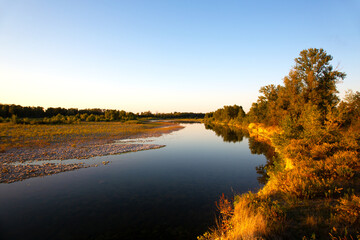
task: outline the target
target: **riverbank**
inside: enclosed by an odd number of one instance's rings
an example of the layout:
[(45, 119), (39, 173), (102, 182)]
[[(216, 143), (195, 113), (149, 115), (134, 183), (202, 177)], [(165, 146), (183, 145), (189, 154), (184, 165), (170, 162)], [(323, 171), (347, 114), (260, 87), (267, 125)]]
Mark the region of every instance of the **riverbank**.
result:
[[(164, 147), (163, 145), (147, 144), (115, 143), (116, 140), (127, 139), (156, 137), (184, 128), (176, 123), (164, 122), (128, 123), (114, 122), (102, 122), (100, 123), (89, 123), (58, 125), (17, 125), (6, 123), (0, 124), (0, 132), (1, 136), (0, 153), (0, 183), (10, 183), (26, 179), (32, 177), (48, 175), (71, 170), (93, 166), (82, 163), (84, 162), (67, 164), (45, 162), (51, 160), (86, 159), (98, 156), (112, 155), (116, 154), (153, 149)], [(40, 160), (41, 164), (37, 164)]]
[(356, 239), (353, 237), (359, 236), (360, 216), (359, 179), (360, 167), (356, 147), (351, 149), (350, 140), (344, 148), (341, 143), (310, 145), (300, 140), (288, 142), (281, 142), (283, 132), (278, 128), (253, 123), (246, 126), (237, 126), (248, 130), (250, 135), (275, 147), (279, 157), (274, 161), (273, 166), (266, 166), (268, 178), (266, 185), (256, 193), (251, 192), (237, 196), (231, 201), (221, 198), (218, 204), (220, 213), (219, 226), (203, 235), (198, 239)]

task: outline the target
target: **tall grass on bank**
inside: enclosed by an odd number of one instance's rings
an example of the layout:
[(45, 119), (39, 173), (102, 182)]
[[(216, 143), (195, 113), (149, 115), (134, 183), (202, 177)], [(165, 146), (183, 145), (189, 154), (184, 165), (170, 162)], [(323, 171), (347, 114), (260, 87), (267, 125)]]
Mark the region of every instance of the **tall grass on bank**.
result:
[(217, 227), (206, 233), (202, 236), (198, 237), (198, 240), (215, 239), (221, 239), (225, 240), (236, 239), (262, 239), (267, 237), (271, 237), (282, 228), (282, 224), (276, 226), (275, 222), (279, 223), (283, 223), (284, 219), (283, 211), (277, 201), (273, 201), (267, 196), (260, 197), (252, 192), (250, 192), (236, 196), (232, 202), (222, 196), (217, 204), (220, 214), (219, 219), (217, 222)]

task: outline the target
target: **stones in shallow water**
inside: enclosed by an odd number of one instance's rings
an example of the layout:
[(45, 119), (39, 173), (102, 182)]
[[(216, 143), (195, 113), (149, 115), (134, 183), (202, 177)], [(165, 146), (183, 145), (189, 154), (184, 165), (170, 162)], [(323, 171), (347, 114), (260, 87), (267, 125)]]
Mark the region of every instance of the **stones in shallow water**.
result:
[(70, 148), (67, 146), (61, 146), (50, 148), (49, 147), (43, 148), (30, 148), (12, 149), (5, 153), (0, 154), (0, 163), (7, 163), (29, 161), (58, 160), (75, 159), (85, 159), (98, 156), (112, 155), (121, 153), (138, 151), (151, 149), (155, 149), (160, 148), (165, 146), (163, 145), (147, 144), (105, 144), (103, 145), (90, 145), (76, 148), (72, 147)]
[[(96, 168), (99, 164), (90, 165), (86, 165), (83, 163), (61, 164), (52, 163), (36, 164), (31, 163), (14, 165), (14, 163), (24, 163), (36, 161), (56, 160), (77, 159), (87, 159), (93, 157), (118, 154), (128, 152), (132, 152), (160, 148), (166, 145), (144, 144), (105, 144), (101, 145), (89, 145), (80, 147), (64, 146), (49, 148), (50, 147), (42, 148), (13, 149), (5, 153), (0, 154), (0, 167), (1, 171), (0, 178), (0, 183), (10, 183), (23, 180), (31, 177), (44, 176), (77, 169), (81, 168), (95, 166)], [(109, 161), (103, 161), (102, 164), (105, 165), (109, 164)]]
[[(15, 148), (19, 145), (14, 144), (14, 148), (0, 151), (0, 183), (8, 183), (17, 181), (32, 177), (39, 176), (48, 175), (60, 172), (72, 170), (85, 167), (98, 166), (101, 164), (86, 164), (78, 163), (64, 164), (56, 165), (59, 163), (50, 163), (41, 169), (41, 162), (52, 160), (57, 161), (79, 159), (86, 159), (94, 157), (146, 150), (164, 147), (164, 145), (142, 144), (149, 140), (145, 140), (140, 144), (136, 144), (131, 140), (131, 144), (125, 144), (131, 139), (140, 139), (156, 137), (182, 129), (183, 126), (168, 124), (165, 126), (157, 128), (150, 131), (122, 134), (119, 141), (119, 135), (108, 132), (100, 136), (96, 134), (84, 139), (82, 137), (78, 138), (74, 135), (67, 135), (62, 138), (53, 139), (45, 144), (38, 145), (36, 144), (31, 147), (27, 147)], [(125, 136), (129, 139), (120, 139)], [(21, 143), (20, 146), (26, 146)], [(126, 142), (119, 142), (120, 140)]]
[(66, 171), (77, 169), (85, 167), (89, 167), (81, 163), (77, 164), (62, 164), (44, 163), (46, 164), (38, 165), (27, 164), (21, 165), (17, 165), (5, 164), (0, 167), (8, 169), (5, 173), (4, 170), (0, 176), (0, 183), (10, 183), (27, 179), (32, 177), (43, 176), (49, 175)]

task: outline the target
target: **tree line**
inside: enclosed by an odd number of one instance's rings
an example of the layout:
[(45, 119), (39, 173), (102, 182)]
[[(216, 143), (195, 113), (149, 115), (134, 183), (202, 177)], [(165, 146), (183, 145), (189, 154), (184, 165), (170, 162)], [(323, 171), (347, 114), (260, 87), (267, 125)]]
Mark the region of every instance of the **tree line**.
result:
[(295, 65), (283, 80), (284, 85), (277, 85), (271, 84), (263, 87), (259, 90), (260, 94), (256, 102), (253, 103), (248, 113), (245, 113), (241, 106), (226, 106), (213, 112), (205, 114), (205, 120), (210, 121), (231, 123), (238, 124), (261, 123), (270, 126), (278, 126), (291, 127), (292, 131), (301, 131), (310, 120), (316, 116), (319, 124), (323, 125), (328, 121), (335, 121), (343, 128), (352, 126), (352, 128), (359, 128), (360, 106), (360, 92), (348, 91), (344, 100), (340, 101), (336, 85), (346, 77), (346, 74), (333, 68), (330, 62), (333, 58), (322, 49), (311, 48), (306, 50), (301, 51), (299, 57), (295, 59)]
[(9, 104), (0, 104), (0, 122), (6, 122), (30, 124), (48, 124), (71, 123), (78, 123), (82, 121), (94, 122), (103, 121), (126, 121), (144, 119), (163, 119), (186, 118), (196, 119), (200, 118), (204, 118), (205, 114), (201, 113), (184, 112), (184, 113), (177, 112), (171, 113), (151, 113), (150, 111), (138, 113), (128, 112), (121, 110), (111, 110), (95, 108), (94, 109), (60, 108), (62, 107), (55, 108), (51, 107), (46, 109), (42, 107), (34, 107)]
[(36, 106), (38, 107), (24, 106), (12, 104), (0, 104), (0, 117), (5, 118), (9, 118), (15, 115), (20, 118), (36, 118), (53, 117), (59, 114), (65, 116), (73, 116), (78, 114), (99, 115), (103, 115), (106, 110), (96, 108), (92, 109), (84, 109), (70, 108), (68, 109), (59, 107), (55, 108), (52, 107), (45, 109), (42, 107)]
[(145, 112), (141, 112), (139, 116), (139, 117), (144, 118), (166, 119), (187, 119), (185, 118), (194, 119), (203, 119), (205, 115), (204, 113), (183, 112), (164, 113), (152, 113), (149, 111)]

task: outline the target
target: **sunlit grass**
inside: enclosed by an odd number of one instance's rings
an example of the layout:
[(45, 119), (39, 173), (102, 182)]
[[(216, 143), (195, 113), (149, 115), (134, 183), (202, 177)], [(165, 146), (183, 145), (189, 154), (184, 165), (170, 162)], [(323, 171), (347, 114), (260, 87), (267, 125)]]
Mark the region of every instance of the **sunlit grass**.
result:
[(226, 233), (224, 239), (255, 239), (268, 234), (266, 218), (262, 213), (258, 211), (250, 204), (249, 200), (245, 197), (241, 197), (237, 202), (234, 209), (234, 217), (231, 219), (232, 229)]
[(77, 124), (42, 125), (28, 125), (5, 123), (0, 123), (0, 152), (4, 152), (10, 148), (29, 147), (41, 147), (66, 141), (67, 142), (71, 142), (75, 147), (78, 142), (79, 143), (93, 139), (109, 139), (117, 138), (119, 139), (147, 132), (153, 132), (157, 131), (159, 127), (177, 127), (170, 123), (156, 122), (145, 122), (133, 121), (131, 122), (84, 122)]
[(267, 128), (260, 124), (253, 124), (249, 125), (250, 136), (263, 140), (275, 146), (279, 156), (271, 166), (267, 166), (266, 171), (269, 178), (265, 186), (256, 193), (250, 193), (235, 197), (234, 208), (230, 216), (225, 223), (226, 227), (220, 224), (218, 227), (203, 235), (200, 239), (339, 239), (360, 239), (360, 168), (358, 138), (352, 136), (356, 131), (352, 130), (352, 133), (344, 131), (338, 133), (342, 141), (312, 143), (301, 139), (292, 139), (280, 145), (273, 136), (277, 133), (275, 128)]

